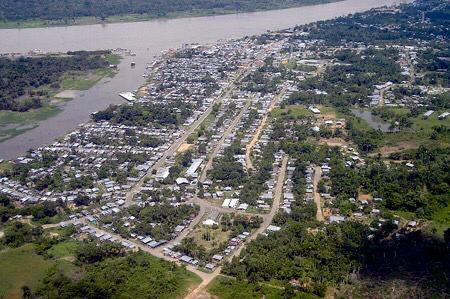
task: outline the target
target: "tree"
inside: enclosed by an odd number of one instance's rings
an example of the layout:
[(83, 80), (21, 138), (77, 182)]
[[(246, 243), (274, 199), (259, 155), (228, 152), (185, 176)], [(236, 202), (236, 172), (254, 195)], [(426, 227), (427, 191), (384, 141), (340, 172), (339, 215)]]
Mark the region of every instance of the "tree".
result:
[(29, 299), (33, 298), (33, 296), (31, 290), (28, 286), (27, 287), (26, 285), (21, 287), (22, 293), (22, 298), (25, 299)]

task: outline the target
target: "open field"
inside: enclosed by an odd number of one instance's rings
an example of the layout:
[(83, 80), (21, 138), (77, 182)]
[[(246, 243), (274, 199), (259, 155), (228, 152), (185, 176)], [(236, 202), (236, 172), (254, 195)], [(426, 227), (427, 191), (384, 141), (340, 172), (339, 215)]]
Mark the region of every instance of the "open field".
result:
[(0, 142), (21, 134), (27, 131), (36, 127), (38, 122), (46, 119), (56, 115), (62, 110), (58, 107), (53, 104), (45, 104), (43, 107), (25, 112), (4, 111), (0, 111)]
[(271, 117), (276, 118), (282, 118), (280, 117), (291, 119), (298, 119), (308, 117), (312, 117), (313, 113), (306, 108), (306, 107), (298, 105), (289, 105), (283, 108), (275, 108), (271, 113)]
[(68, 240), (57, 244), (50, 249), (49, 248), (48, 252), (53, 258), (57, 259), (64, 258), (68, 258), (73, 256), (78, 245), (78, 241), (72, 240)]
[(5, 161), (0, 163), (0, 174), (5, 171), (10, 170), (12, 167), (12, 163), (8, 161)]
[[(228, 241), (230, 237), (231, 231), (222, 231), (221, 225), (216, 229), (206, 226), (199, 224), (192, 232), (190, 236), (194, 238), (196, 244), (203, 246), (207, 251), (211, 251), (211, 250), (219, 247), (223, 243)], [(204, 234), (210, 234), (210, 241), (206, 240), (203, 238)]]
[(4, 296), (6, 298), (22, 298), (21, 286), (29, 286), (33, 292), (38, 287), (41, 280), (44, 276), (47, 270), (56, 265), (66, 273), (69, 273), (75, 269), (74, 265), (66, 261), (56, 262), (53, 260), (45, 260), (43, 257), (36, 254), (32, 244), (28, 244), (18, 248), (5, 250), (0, 253), (0, 297)]
[[(412, 124), (411, 128), (404, 129), (399, 132), (385, 134), (383, 140), (383, 145), (392, 147), (404, 143), (408, 143), (413, 148), (422, 145), (428, 146), (430, 145), (437, 144), (441, 146), (450, 146), (450, 137), (447, 133), (434, 140), (430, 139), (434, 127), (444, 126), (450, 129), (450, 118), (443, 120), (439, 120), (438, 117), (443, 111), (438, 111), (426, 119), (421, 115), (411, 118)], [(403, 108), (401, 109), (394, 109), (395, 113), (404, 114), (409, 113), (408, 109)]]
[(64, 75), (61, 79), (61, 86), (60, 90), (88, 90), (101, 80), (102, 78), (114, 76), (115, 70), (108, 68), (102, 68), (104, 69), (99, 69), (89, 73), (81, 72), (69, 72)]

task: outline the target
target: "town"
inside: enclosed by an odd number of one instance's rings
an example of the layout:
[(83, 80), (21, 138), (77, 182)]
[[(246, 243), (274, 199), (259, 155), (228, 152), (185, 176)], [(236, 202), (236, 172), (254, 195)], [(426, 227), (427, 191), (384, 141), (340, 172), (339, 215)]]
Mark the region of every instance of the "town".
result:
[[(0, 193), (12, 200), (14, 208), (2, 216), (2, 222), (40, 223), (45, 230), (73, 227), (72, 239), (118, 244), (128, 251), (144, 251), (156, 257), (181, 264), (204, 280), (187, 298), (197, 298), (220, 273), (236, 276), (251, 255), (253, 242), (261, 237), (282, 234), (291, 221), (314, 221), (308, 232), (315, 236), (335, 224), (356, 223), (367, 225), (370, 230), (364, 239), (401, 239), (431, 224), (432, 215), (441, 208), (448, 208), (448, 171), (449, 113), (448, 56), (448, 27), (421, 15), (428, 7), (416, 4), (414, 16), (403, 6), (377, 9), (350, 17), (206, 45), (191, 44), (167, 51), (147, 66), (146, 83), (135, 91), (122, 95), (128, 102), (92, 114), (92, 120), (47, 146), (32, 150), (13, 161), (1, 161), (5, 168), (0, 178)], [(434, 171), (436, 182), (416, 182), (431, 192), (427, 207), (417, 201), (425, 195), (401, 190), (406, 184), (386, 187), (389, 181), (428, 175), (425, 165)], [(291, 286), (323, 295), (317, 288), (285, 274)], [(43, 207), (37, 212), (22, 213), (17, 211), (33, 211), (32, 206)], [(357, 33), (346, 34), (350, 22)], [(415, 140), (415, 135), (430, 141), (426, 143)], [(396, 22), (376, 22), (383, 18)], [(425, 33), (433, 27), (433, 37)], [(390, 35), (405, 37), (390, 40)], [(437, 145), (444, 150), (431, 151)], [(434, 157), (425, 161), (425, 155)]]

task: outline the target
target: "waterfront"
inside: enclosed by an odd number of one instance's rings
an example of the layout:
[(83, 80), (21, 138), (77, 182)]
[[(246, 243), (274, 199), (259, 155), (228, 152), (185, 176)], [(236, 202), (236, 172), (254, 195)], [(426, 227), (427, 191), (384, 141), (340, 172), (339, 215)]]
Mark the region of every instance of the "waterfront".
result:
[[(146, 64), (163, 50), (180, 46), (185, 43), (211, 43), (220, 39), (237, 38), (247, 35), (262, 33), (268, 30), (274, 30), (331, 18), (369, 9), (375, 7), (405, 2), (397, 0), (368, 1), (350, 0), (330, 4), (302, 7), (282, 10), (231, 15), (165, 20), (157, 20), (145, 22), (63, 27), (23, 29), (10, 29), (0, 30), (0, 53), (17, 52), (27, 52), (33, 49), (52, 52), (58, 51), (127, 48), (136, 53), (136, 57), (125, 57), (119, 66), (120, 72), (113, 78), (104, 79), (91, 89), (81, 93), (73, 100), (67, 103), (61, 113), (40, 123), (38, 127), (0, 143), (0, 158), (12, 158), (31, 148), (35, 148), (50, 142), (84, 122), (88, 121), (90, 113), (105, 108), (111, 104), (122, 103), (117, 93), (136, 89), (144, 81), (143, 75)], [(136, 68), (130, 68), (130, 61), (136, 61)]]

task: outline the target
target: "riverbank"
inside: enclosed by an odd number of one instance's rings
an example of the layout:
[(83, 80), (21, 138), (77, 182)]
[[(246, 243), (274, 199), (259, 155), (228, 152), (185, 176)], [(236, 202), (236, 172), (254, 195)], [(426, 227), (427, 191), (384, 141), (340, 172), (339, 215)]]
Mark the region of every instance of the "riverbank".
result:
[[(94, 70), (84, 71), (69, 71), (63, 74), (60, 79), (58, 88), (53, 88), (50, 86), (42, 86), (37, 89), (44, 90), (48, 93), (48, 98), (39, 109), (31, 109), (25, 112), (10, 111), (6, 110), (0, 111), (0, 143), (14, 137), (22, 134), (37, 127), (39, 122), (55, 116), (63, 110), (66, 103), (76, 97), (79, 92), (89, 90), (101, 80), (105, 78), (112, 78), (117, 74), (118, 70), (114, 68), (107, 67)], [(115, 54), (109, 54), (106, 58), (109, 63), (114, 64), (118, 64), (121, 59), (119, 55)]]
[[(22, 154), (31, 148), (37, 148), (51, 143), (57, 138), (73, 130), (82, 123), (89, 121), (92, 112), (102, 110), (111, 105), (123, 103), (123, 99), (118, 96), (119, 93), (136, 90), (145, 81), (146, 65), (150, 63), (164, 51), (192, 43), (207, 44), (223, 40), (264, 33), (268, 30), (279, 30), (313, 22), (330, 19), (368, 10), (376, 7), (407, 2), (409, 0), (345, 0), (345, 1), (280, 10), (196, 18), (181, 18), (162, 21), (160, 20), (103, 25), (76, 26), (24, 29), (0, 30), (1, 43), (0, 53), (26, 53), (33, 49), (38, 49), (44, 52), (65, 52), (78, 49), (91, 51), (105, 49), (127, 48), (133, 51), (137, 56), (125, 56), (118, 66), (120, 71), (111, 79), (103, 80), (88, 90), (78, 94), (74, 99), (66, 102), (64, 109), (55, 116), (39, 122), (37, 127), (17, 136), (0, 143), (0, 159), (12, 159)], [(135, 62), (136, 67), (130, 67), (131, 62)]]
[(71, 18), (67, 18), (55, 20), (43, 19), (35, 19), (16, 21), (0, 21), (0, 29), (18, 29), (31, 28), (54, 27), (72, 26), (121, 23), (140, 22), (155, 20), (165, 20), (183, 18), (188, 18), (212, 16), (226, 15), (244, 13), (260, 12), (274, 10), (280, 10), (306, 6), (324, 4), (343, 1), (345, 0), (309, 0), (303, 3), (294, 4), (286, 3), (273, 3), (272, 6), (262, 9), (246, 9), (238, 10), (216, 9), (193, 10), (189, 11), (167, 13), (166, 15), (162, 16), (147, 14), (129, 14), (109, 16), (105, 18), (90, 16)]

